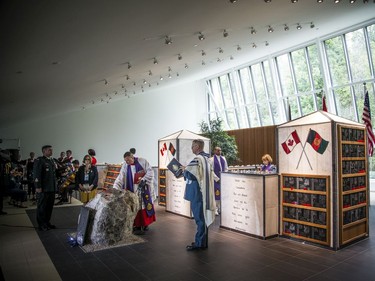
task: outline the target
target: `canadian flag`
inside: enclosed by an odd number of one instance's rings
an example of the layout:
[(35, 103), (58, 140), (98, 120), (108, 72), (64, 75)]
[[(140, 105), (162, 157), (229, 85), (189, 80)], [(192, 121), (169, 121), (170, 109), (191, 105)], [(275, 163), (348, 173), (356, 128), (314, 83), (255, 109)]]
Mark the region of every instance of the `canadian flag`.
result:
[(288, 137), (286, 141), (281, 144), (286, 154), (287, 154), (291, 153), (293, 149), (294, 149), (296, 145), (300, 143), (300, 139), (295, 129)]

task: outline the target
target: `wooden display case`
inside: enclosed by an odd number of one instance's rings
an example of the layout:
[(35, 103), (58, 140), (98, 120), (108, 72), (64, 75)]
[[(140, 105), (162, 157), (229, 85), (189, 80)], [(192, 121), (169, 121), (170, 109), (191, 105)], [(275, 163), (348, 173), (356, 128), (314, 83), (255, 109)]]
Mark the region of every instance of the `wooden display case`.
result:
[(104, 190), (110, 188), (112, 188), (115, 181), (118, 176), (122, 166), (120, 165), (108, 165), (108, 168), (104, 182), (103, 188)]
[(365, 139), (366, 129), (359, 128), (355, 128), (348, 126), (338, 126), (338, 182), (339, 202), (340, 206), (339, 213), (340, 235), (340, 245), (346, 244), (357, 239), (368, 235), (368, 186), (367, 159), (366, 155), (367, 149)]
[(282, 200), (282, 234), (288, 236), (325, 245), (330, 245), (330, 197), (329, 192), (330, 182), (329, 176), (308, 175), (290, 174), (281, 174)]
[(159, 169), (158, 179), (159, 195), (159, 205), (166, 206), (166, 175), (167, 169)]

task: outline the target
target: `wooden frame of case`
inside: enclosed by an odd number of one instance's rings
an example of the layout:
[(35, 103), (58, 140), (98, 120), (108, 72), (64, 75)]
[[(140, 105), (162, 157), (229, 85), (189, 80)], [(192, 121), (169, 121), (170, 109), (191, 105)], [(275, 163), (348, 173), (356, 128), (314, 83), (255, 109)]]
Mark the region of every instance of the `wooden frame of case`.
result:
[(366, 139), (365, 137), (366, 133), (365, 128), (361, 128), (339, 125), (338, 128), (338, 164), (339, 221), (339, 225), (340, 229), (339, 233), (340, 245), (344, 245), (362, 237), (367, 236), (369, 227), (368, 222), (368, 204), (369, 200), (368, 189), (368, 164), (366, 155), (367, 151)]
[(121, 165), (108, 165), (108, 169), (106, 173), (106, 176), (104, 181), (103, 188), (104, 189), (112, 188), (115, 181), (118, 176), (121, 169)]
[[(328, 246), (330, 244), (331, 232), (330, 224), (331, 220), (330, 211), (331, 207), (330, 196), (330, 176), (298, 174), (281, 174), (281, 203), (282, 233), (283, 235)], [(299, 188), (301, 178), (303, 183), (312, 180), (312, 183), (317, 182), (320, 184), (324, 183), (325, 191), (316, 190), (312, 190), (305, 184), (303, 184), (303, 188)], [(309, 214), (309, 218), (304, 220), (300, 219), (297, 214), (295, 218), (289, 217), (289, 209), (294, 210), (296, 214), (299, 212), (305, 212)], [(313, 196), (318, 196), (314, 198), (322, 198), (319, 196), (325, 196), (325, 207), (313, 206), (312, 201), (314, 203)], [(313, 214), (319, 215), (322, 214), (325, 222), (324, 224), (311, 222)], [(285, 231), (285, 223), (292, 224), (297, 226), (297, 231), (293, 233)], [(295, 194), (297, 200), (293, 202), (284, 198), (285, 192)], [(308, 198), (310, 194), (310, 204), (305, 202), (299, 205), (298, 198), (300, 195)], [(311, 236), (315, 236), (315, 232), (319, 233), (325, 230), (325, 239), (313, 239)], [(294, 179), (295, 186), (284, 186), (284, 180), (286, 178)], [(306, 231), (304, 231), (307, 236), (301, 235), (299, 231), (301, 228), (310, 230), (307, 232), (312, 234), (308, 237)], [(288, 208), (288, 215), (284, 212)], [(305, 216), (300, 218), (306, 218)]]
[(158, 178), (159, 197), (159, 205), (166, 206), (166, 175), (167, 169), (159, 169)]

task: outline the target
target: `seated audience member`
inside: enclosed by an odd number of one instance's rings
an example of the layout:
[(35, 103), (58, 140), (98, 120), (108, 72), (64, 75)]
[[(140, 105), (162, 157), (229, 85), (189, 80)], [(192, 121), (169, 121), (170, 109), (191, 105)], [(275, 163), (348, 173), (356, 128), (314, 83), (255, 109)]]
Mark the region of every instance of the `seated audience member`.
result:
[(67, 150), (66, 152), (66, 156), (64, 160), (63, 159), (63, 163), (72, 163), (74, 159), (72, 155), (72, 151), (71, 150)]
[(79, 165), (79, 161), (77, 160), (73, 160), (72, 165), (73, 166), (70, 166), (67, 174), (64, 181), (60, 186), (61, 200), (56, 204), (62, 204), (70, 201), (68, 199), (68, 193), (70, 198), (71, 197), (73, 190), (77, 190), (76, 181), (76, 175), (80, 166)]
[(97, 193), (98, 179), (98, 172), (96, 167), (91, 164), (92, 160), (90, 155), (85, 155), (84, 159), (83, 160), (83, 164), (80, 166), (76, 175), (76, 184), (78, 188), (80, 191), (81, 202), (86, 203), (95, 197), (96, 193)]
[(97, 160), (95, 156), (96, 156), (96, 153), (94, 149), (90, 149), (89, 148), (88, 153), (91, 157), (92, 158), (92, 162), (91, 164), (95, 166), (97, 164)]
[(60, 156), (57, 160), (62, 163), (62, 161), (63, 163), (66, 157), (66, 155), (64, 151), (63, 150), (60, 154)]

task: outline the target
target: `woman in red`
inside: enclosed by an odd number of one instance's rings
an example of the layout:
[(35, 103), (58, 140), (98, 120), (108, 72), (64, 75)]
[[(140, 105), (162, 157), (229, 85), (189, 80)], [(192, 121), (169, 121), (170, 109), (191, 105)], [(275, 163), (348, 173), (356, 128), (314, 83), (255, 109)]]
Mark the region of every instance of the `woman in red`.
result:
[(97, 160), (95, 156), (96, 156), (95, 150), (93, 149), (88, 149), (88, 155), (90, 155), (92, 160), (91, 165), (95, 166), (97, 164)]

